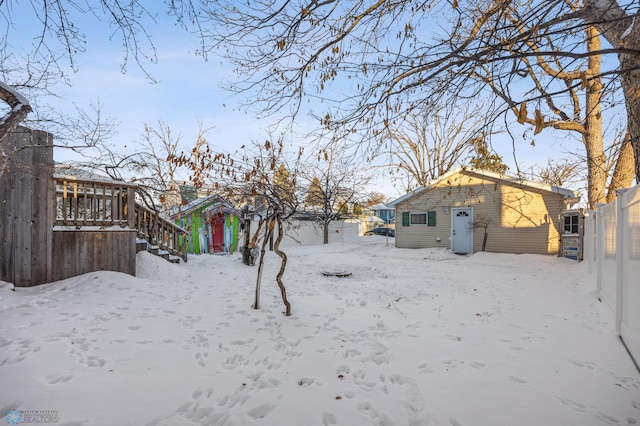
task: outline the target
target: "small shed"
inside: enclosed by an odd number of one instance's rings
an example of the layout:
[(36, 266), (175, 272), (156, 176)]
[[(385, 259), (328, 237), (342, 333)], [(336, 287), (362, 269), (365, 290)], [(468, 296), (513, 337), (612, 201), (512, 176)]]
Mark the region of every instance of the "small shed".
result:
[(395, 243), (398, 248), (416, 248), (445, 247), (456, 253), (470, 253), (481, 251), (512, 253), (555, 254), (559, 252), (561, 230), (559, 226), (562, 213), (580, 199), (571, 190), (471, 167), (460, 167), (431, 182), (427, 186), (419, 188), (395, 200), (388, 205), (395, 207), (397, 219)]
[(236, 251), (238, 247), (238, 234), (243, 220), (240, 212), (220, 196), (216, 195), (211, 195), (193, 201), (183, 206), (174, 207), (171, 213), (171, 219), (177, 224), (188, 232), (187, 241), (188, 251), (193, 254), (216, 253), (230, 253)]

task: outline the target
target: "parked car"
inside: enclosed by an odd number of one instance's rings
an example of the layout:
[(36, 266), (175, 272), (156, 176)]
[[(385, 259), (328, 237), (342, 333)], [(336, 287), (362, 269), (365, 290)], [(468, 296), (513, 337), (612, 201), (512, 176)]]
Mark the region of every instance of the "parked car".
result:
[(391, 228), (383, 227), (379, 227), (365, 233), (365, 236), (378, 235), (384, 236), (395, 237), (395, 230)]

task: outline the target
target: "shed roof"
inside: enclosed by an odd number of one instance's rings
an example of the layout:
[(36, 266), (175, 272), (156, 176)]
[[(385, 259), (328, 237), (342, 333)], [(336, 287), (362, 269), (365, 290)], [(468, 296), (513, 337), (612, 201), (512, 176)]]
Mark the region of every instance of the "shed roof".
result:
[(393, 207), (412, 198), (417, 195), (428, 190), (439, 183), (448, 179), (457, 174), (473, 174), (482, 176), (497, 181), (505, 181), (523, 187), (533, 188), (558, 194), (568, 199), (576, 199), (576, 203), (579, 198), (574, 191), (556, 186), (498, 173), (496, 172), (475, 168), (470, 166), (461, 166), (444, 174), (438, 178), (430, 181), (428, 185), (416, 189), (388, 203), (388, 206)]
[(170, 216), (173, 218), (190, 213), (198, 209), (211, 205), (215, 203), (225, 201), (219, 195), (215, 194), (209, 196), (201, 198), (196, 199), (184, 205), (173, 206), (170, 210)]

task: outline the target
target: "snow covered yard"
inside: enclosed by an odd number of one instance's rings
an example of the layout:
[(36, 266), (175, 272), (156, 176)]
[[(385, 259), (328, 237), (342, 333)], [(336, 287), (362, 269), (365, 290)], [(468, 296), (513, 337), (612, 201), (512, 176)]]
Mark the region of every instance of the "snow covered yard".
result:
[[(262, 308), (251, 310), (257, 267), (243, 266), (239, 255), (191, 257), (188, 264), (173, 265), (145, 253), (138, 254), (138, 278), (111, 272), (93, 273), (36, 288), (12, 290), (0, 287), (0, 417), (4, 423), (7, 411), (52, 410), (64, 425), (459, 425), (632, 425), (640, 422), (640, 375), (615, 334), (613, 312), (595, 297), (594, 276), (587, 273), (587, 265), (549, 256), (482, 254), (460, 257), (439, 249), (407, 250), (386, 246), (384, 237), (362, 237), (358, 243), (288, 248), (289, 262), (284, 279), (292, 306), (292, 316), (286, 318), (275, 279), (280, 259), (269, 252), (262, 285)], [(321, 271), (349, 270), (350, 278), (323, 277)]]

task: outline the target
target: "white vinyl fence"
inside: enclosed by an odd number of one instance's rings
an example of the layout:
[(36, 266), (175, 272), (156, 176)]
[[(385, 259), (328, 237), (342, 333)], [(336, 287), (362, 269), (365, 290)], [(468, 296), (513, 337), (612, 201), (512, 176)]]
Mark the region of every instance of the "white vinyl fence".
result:
[[(284, 224), (284, 235), (280, 245), (283, 247), (300, 246), (323, 245), (323, 229), (322, 224), (316, 221), (301, 221), (293, 220)], [(358, 237), (364, 234), (363, 224), (358, 221), (337, 220), (330, 223), (329, 230), (329, 243), (347, 243), (357, 241)], [(255, 232), (258, 226), (258, 221), (252, 221), (251, 226), (251, 233)], [(277, 227), (274, 231), (274, 240), (277, 236)]]
[(595, 214), (591, 214), (585, 225), (585, 256), (588, 260), (590, 270), (593, 269), (594, 259), (597, 278), (597, 288), (600, 299), (611, 307), (615, 315), (616, 329), (635, 361), (640, 364), (640, 184), (630, 189), (619, 191), (617, 200), (605, 205), (599, 205)]

